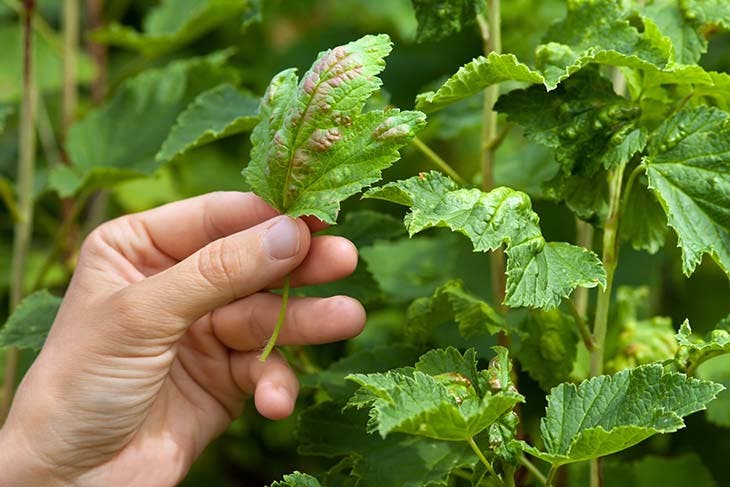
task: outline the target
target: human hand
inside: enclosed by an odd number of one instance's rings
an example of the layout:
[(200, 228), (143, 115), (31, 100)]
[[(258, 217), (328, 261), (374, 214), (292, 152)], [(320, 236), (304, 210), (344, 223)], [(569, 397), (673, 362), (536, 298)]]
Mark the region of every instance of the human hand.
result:
[[(292, 286), (325, 282), (348, 276), (355, 268), (358, 252), (347, 239), (329, 236), (310, 237), (310, 228), (301, 220), (277, 215), (276, 211), (253, 195), (233, 192), (209, 194), (104, 223), (85, 240), (73, 278), (44, 347), (20, 386), (6, 423), (0, 433), (0, 485), (168, 486), (180, 482), (201, 450), (240, 414), (247, 396), (254, 395), (257, 410), (271, 420), (290, 416), (298, 391), (297, 378), (280, 355), (274, 354), (262, 364), (258, 353), (272, 332), (282, 298), (266, 291), (290, 273)], [(364, 309), (356, 300), (342, 296), (330, 298), (291, 298), (279, 344), (316, 344), (345, 339), (360, 333), (365, 321)]]

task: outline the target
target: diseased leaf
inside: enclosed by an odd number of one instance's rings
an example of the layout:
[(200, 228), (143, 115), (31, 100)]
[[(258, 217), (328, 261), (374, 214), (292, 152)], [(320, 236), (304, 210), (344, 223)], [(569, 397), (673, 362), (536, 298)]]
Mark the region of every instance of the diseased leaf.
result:
[(22, 349), (40, 350), (54, 321), (62, 300), (60, 297), (54, 296), (44, 289), (29, 295), (21, 301), (0, 331), (0, 347), (14, 347)]
[(436, 171), (427, 174), (375, 188), (367, 192), (365, 197), (388, 200), (412, 208), (404, 220), (410, 236), (431, 227), (447, 227), (466, 236), (472, 241), (475, 251), (491, 251), (505, 244), (508, 257), (507, 274), (506, 304), (511, 306), (554, 307), (577, 286), (592, 287), (605, 284), (605, 273), (598, 258), (590, 251), (564, 243), (546, 243), (540, 232), (538, 216), (532, 211), (530, 199), (526, 194), (503, 187), (484, 193), (476, 189), (460, 189), (456, 183)]
[(320, 482), (315, 477), (295, 471), (291, 474), (285, 475), (283, 477), (283, 481), (276, 481), (270, 485), (273, 487), (321, 487)]
[(476, 372), (476, 353), (472, 350), (462, 356), (454, 349), (443, 351), (432, 351), (423, 356), (412, 372), (392, 371), (374, 374), (352, 374), (346, 378), (362, 386), (350, 402), (351, 405), (370, 408), (370, 431), (378, 431), (383, 438), (394, 432), (399, 432), (448, 441), (461, 441), (466, 440), (483, 431), (524, 398), (514, 390), (506, 390), (494, 393), (487, 391), (480, 392), (473, 376)]
[(59, 166), (51, 171), (48, 185), (63, 197), (72, 196), (76, 191), (108, 187), (120, 181), (153, 173), (159, 165), (154, 158), (178, 116), (198, 94), (222, 83), (236, 81), (235, 73), (222, 65), (231, 53), (219, 52), (206, 57), (174, 62), (163, 68), (146, 71), (124, 83), (110, 100), (73, 125), (69, 133), (68, 148), (71, 166)]
[(677, 351), (676, 358), (682, 368), (690, 373), (695, 370), (704, 362), (718, 356), (730, 353), (730, 315), (718, 324), (716, 328), (709, 333), (704, 339), (693, 336), (691, 328), (688, 320), (684, 321), (675, 337), (680, 347)]
[(448, 105), (477, 93), (490, 85), (505, 81), (511, 80), (532, 83), (543, 83), (543, 76), (517, 60), (513, 54), (502, 54), (490, 53), (487, 57), (481, 56), (463, 66), (437, 90), (419, 94), (416, 100), (416, 108), (428, 112), (436, 111)]
[(726, 273), (730, 275), (730, 123), (730, 115), (711, 107), (698, 107), (680, 112), (661, 125), (653, 136), (648, 148), (648, 156), (644, 160), (649, 187), (656, 195), (667, 216), (669, 225), (675, 230), (682, 253), (683, 272), (687, 275), (691, 275), (705, 253), (709, 254)]
[(632, 123), (638, 115), (638, 109), (624, 98), (615, 94), (611, 82), (601, 76), (597, 70), (589, 69), (580, 72), (564, 82), (554, 91), (549, 93), (539, 86), (513, 91), (501, 97), (494, 108), (501, 113), (506, 113), (509, 119), (521, 125), (527, 138), (554, 149), (556, 158), (565, 173), (577, 172), (588, 177), (599, 169), (602, 162), (608, 167), (624, 162), (642, 149), (647, 140), (638, 129), (635, 135)]
[(700, 22), (704, 24), (714, 25), (722, 27), (726, 29), (730, 29), (730, 5), (724, 0), (679, 0), (688, 17), (695, 18)]
[(381, 178), (381, 172), (399, 158), (398, 149), (410, 141), (417, 130), (425, 124), (425, 115), (416, 111), (378, 110), (361, 113), (362, 107), (369, 96), (380, 88), (381, 82), (377, 75), (385, 66), (383, 59), (391, 50), (391, 43), (387, 35), (369, 36), (320, 54), (319, 58), (298, 84), (294, 70), (285, 70), (273, 79), (260, 105), (260, 121), (252, 135), (251, 161), (244, 172), (247, 181), (257, 194), (279, 210), (291, 216), (313, 215), (328, 223), (335, 223), (341, 201)]
[(223, 23), (237, 17), (254, 18), (258, 7), (258, 1), (238, 0), (163, 0), (158, 6), (151, 10), (144, 20), (142, 33), (119, 23), (113, 23), (108, 27), (93, 34), (94, 40), (142, 52), (145, 56), (156, 57), (173, 50), (194, 40)]
[(707, 41), (700, 32), (700, 23), (694, 16), (689, 17), (680, 4), (682, 0), (654, 0), (640, 8), (641, 14), (651, 19), (663, 34), (670, 38), (673, 48), (673, 60), (680, 64), (694, 64), (698, 62), (701, 56), (707, 49)]
[(608, 455), (626, 449), (658, 433), (674, 432), (684, 427), (683, 417), (702, 409), (724, 388), (719, 384), (692, 378), (678, 372), (665, 372), (658, 363), (625, 370), (611, 376), (604, 375), (592, 378), (577, 385), (564, 383), (553, 389), (548, 397), (546, 416), (542, 419), (540, 429), (544, 447), (543, 452), (521, 441), (522, 448), (527, 452), (555, 465), (560, 465)]
[(671, 318), (662, 316), (649, 316), (649, 287), (639, 287), (635, 288), (623, 286), (618, 288), (605, 344), (605, 372), (611, 373), (649, 363), (672, 359), (677, 351), (677, 342), (674, 337), (675, 333)]
[(259, 99), (249, 94), (240, 92), (230, 84), (223, 84), (200, 94), (179, 116), (155, 158), (156, 162), (167, 162), (192, 149), (219, 139), (250, 130), (258, 123), (258, 109)]
[(416, 41), (438, 40), (461, 31), (466, 24), (474, 23), (480, 0), (411, 0), (414, 8), (418, 26), (416, 37)]
[(436, 327), (447, 322), (454, 322), (458, 324), (460, 334), (467, 340), (487, 333), (495, 334), (505, 330), (507, 325), (502, 316), (484, 301), (466, 291), (463, 282), (458, 280), (451, 280), (439, 287), (431, 297), (418, 298), (409, 306), (406, 314), (408, 334), (425, 341)]
[(301, 444), (299, 450), (301, 454), (332, 457), (349, 456), (354, 464), (351, 475), (357, 478), (359, 487), (399, 487), (446, 486), (448, 477), (452, 470), (460, 466), (473, 465), (477, 460), (466, 442), (446, 442), (423, 437), (394, 433), (383, 439), (376, 435), (367, 434), (365, 430), (368, 415), (365, 411), (348, 408), (342, 411), (342, 405), (331, 402), (325, 402), (308, 409), (300, 415), (298, 433)]
[(556, 309), (556, 310), (531, 312), (524, 323), (519, 327), (520, 347), (515, 355), (519, 363), (542, 388), (546, 390), (568, 380), (576, 358), (578, 337), (575, 323), (573, 318)]

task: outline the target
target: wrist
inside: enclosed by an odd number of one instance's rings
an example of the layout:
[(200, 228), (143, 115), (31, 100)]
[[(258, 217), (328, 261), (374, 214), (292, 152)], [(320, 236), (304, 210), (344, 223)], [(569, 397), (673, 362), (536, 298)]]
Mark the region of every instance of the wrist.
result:
[(43, 459), (29, 447), (28, 443), (20, 432), (14, 431), (5, 425), (0, 431), (0, 487), (27, 487), (44, 486), (52, 487), (66, 485), (63, 481), (56, 477), (53, 468), (45, 463)]

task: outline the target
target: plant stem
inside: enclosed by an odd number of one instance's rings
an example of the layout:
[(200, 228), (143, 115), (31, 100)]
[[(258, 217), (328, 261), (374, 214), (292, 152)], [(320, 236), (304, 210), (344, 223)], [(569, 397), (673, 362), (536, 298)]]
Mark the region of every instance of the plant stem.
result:
[(473, 437), (467, 438), (467, 442), (470, 446), (479, 459), (484, 465), (488, 472), (495, 478), (497, 482), (501, 487), (505, 487), (504, 483), (500, 477), (496, 473), (493, 468), (491, 464), (486, 458), (483, 453), (474, 440)]
[(62, 126), (62, 140), (66, 140), (69, 129), (74, 120), (77, 107), (77, 50), (79, 42), (79, 9), (78, 0), (64, 0), (63, 15), (63, 71)]
[(461, 185), (468, 185), (467, 181), (451, 166), (421, 140), (417, 137), (414, 136), (413, 143), (431, 162)]
[[(499, 137), (497, 113), (493, 109), (499, 94), (499, 87), (496, 83), (487, 87), (484, 92), (481, 169), (482, 179), (482, 190), (486, 192), (494, 189), (494, 162), (497, 143), (495, 142)], [(485, 20), (482, 15), (476, 16), (481, 32), (485, 56), (492, 52), (501, 54), (501, 23), (500, 0), (487, 0), (487, 19)], [(506, 283), (505, 270), (505, 256), (501, 248), (490, 253), (491, 280), (493, 299), (494, 303), (502, 312), (506, 311), (504, 304)], [(499, 345), (509, 346), (509, 338), (501, 333), (498, 337)]]
[[(23, 77), (23, 90), (19, 137), (20, 151), (17, 174), (18, 219), (14, 226), (13, 258), (11, 272), (10, 311), (14, 309), (22, 299), (24, 290), (24, 280), (27, 255), (31, 243), (33, 223), (35, 157), (35, 137), (34, 126), (36, 98), (33, 69), (32, 22), (35, 5), (34, 0), (25, 0), (24, 5)], [(0, 423), (4, 422), (10, 407), (14, 392), (19, 359), (19, 351), (13, 347), (6, 350), (4, 378), (0, 408)]]
[[(609, 208), (603, 234), (603, 252), (602, 259), (606, 274), (606, 286), (603, 291), (599, 291), (594, 324), (593, 335), (595, 346), (590, 355), (590, 376), (596, 376), (601, 375), (603, 371), (604, 351), (613, 281), (618, 259), (618, 232), (621, 203), (621, 193), (625, 164), (621, 164), (617, 169), (608, 172), (609, 190)], [(590, 461), (590, 487), (601, 487), (600, 457)]]
[(560, 467), (555, 465), (552, 465), (550, 469), (546, 478), (545, 485), (547, 487), (555, 487), (554, 484), (555, 478), (557, 474)]
[(567, 300), (569, 309), (578, 329), (579, 334), (584, 344), (589, 351), (596, 349), (596, 344), (592, 335), (583, 317), (574, 300)]
[(546, 485), (547, 481), (546, 476), (531, 462), (523, 455), (520, 455), (519, 460), (520, 464), (522, 464), (541, 484)]
[(277, 321), (274, 330), (265, 347), (259, 359), (259, 360), (264, 363), (274, 348), (282, 327), (284, 323), (286, 315), (290, 285), (290, 274), (285, 277), (283, 289), (282, 301)]
[[(92, 40), (88, 44), (88, 50), (94, 62), (96, 69), (95, 76), (92, 82), (91, 87), (92, 100), (95, 105), (100, 105), (106, 95), (107, 83), (107, 56), (108, 52), (105, 44), (99, 43)], [(103, 14), (104, 6), (104, 0), (86, 0), (87, 7), (88, 27), (91, 31), (99, 29), (104, 26)]]

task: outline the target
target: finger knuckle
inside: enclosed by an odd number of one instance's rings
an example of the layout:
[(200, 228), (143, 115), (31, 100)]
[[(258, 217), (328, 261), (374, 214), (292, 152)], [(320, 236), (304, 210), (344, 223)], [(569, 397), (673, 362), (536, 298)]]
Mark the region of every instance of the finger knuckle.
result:
[(236, 250), (230, 246), (225, 239), (219, 239), (209, 244), (197, 253), (197, 270), (201, 277), (209, 284), (223, 292), (230, 294), (231, 298), (235, 297), (236, 282), (236, 278), (240, 273), (241, 267), (238, 259)]

